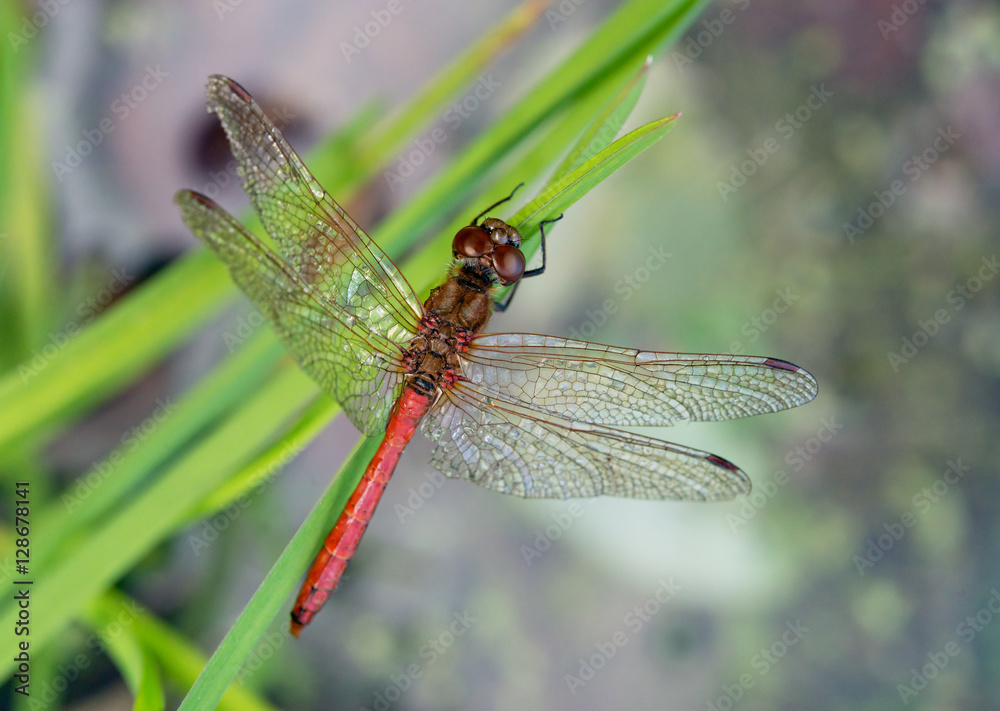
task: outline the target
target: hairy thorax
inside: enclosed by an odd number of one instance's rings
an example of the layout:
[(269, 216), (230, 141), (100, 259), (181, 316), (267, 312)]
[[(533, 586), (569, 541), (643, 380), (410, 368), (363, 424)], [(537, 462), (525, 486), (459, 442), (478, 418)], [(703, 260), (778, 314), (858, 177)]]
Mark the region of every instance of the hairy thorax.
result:
[(424, 306), (424, 313), (419, 332), (404, 355), (403, 362), (407, 369), (408, 381), (416, 389), (429, 394), (454, 383), (460, 376), (460, 361), (458, 355), (466, 349), (473, 336), (484, 329), (491, 315), (494, 285), (488, 273), (473, 264), (458, 266), (446, 283), (432, 290)]

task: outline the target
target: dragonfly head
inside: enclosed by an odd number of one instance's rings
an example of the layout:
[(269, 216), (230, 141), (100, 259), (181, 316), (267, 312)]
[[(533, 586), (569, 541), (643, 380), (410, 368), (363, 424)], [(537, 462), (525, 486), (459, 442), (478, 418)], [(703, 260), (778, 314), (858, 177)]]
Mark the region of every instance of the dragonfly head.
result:
[(456, 258), (478, 259), (495, 272), (501, 284), (505, 286), (517, 282), (523, 275), (525, 268), (525, 258), (520, 250), (521, 236), (517, 230), (498, 218), (487, 218), (479, 225), (470, 225), (459, 230), (453, 241), (453, 253)]

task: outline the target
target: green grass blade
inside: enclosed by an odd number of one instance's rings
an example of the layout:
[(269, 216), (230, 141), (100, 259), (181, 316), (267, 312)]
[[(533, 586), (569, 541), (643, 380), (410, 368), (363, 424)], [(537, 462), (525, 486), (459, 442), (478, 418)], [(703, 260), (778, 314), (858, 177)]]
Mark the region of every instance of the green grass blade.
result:
[[(102, 597), (103, 604), (112, 605), (117, 609), (128, 609), (134, 616), (131, 626), (137, 639), (147, 654), (152, 656), (168, 682), (180, 689), (189, 689), (207, 663), (207, 658), (195, 645), (119, 591), (111, 590)], [(277, 711), (274, 707), (254, 693), (239, 686), (233, 686), (225, 692), (217, 707), (225, 711)]]
[(135, 698), (134, 711), (162, 711), (166, 705), (159, 669), (147, 650), (143, 648), (132, 624), (135, 618), (134, 605), (122, 596), (104, 595), (97, 599), (83, 617), (97, 634)]
[(641, 68), (628, 83), (591, 124), (568, 154), (564, 161), (553, 173), (553, 179), (558, 179), (609, 145), (616, 138), (636, 104), (645, 84), (652, 57), (647, 57)]
[(175, 403), (168, 402), (161, 409), (165, 416), (137, 447), (137, 439), (123, 435), (121, 446), (85, 472), (65, 490), (60, 499), (39, 510), (36, 520), (37, 529), (46, 532), (45, 538), (35, 546), (35, 559), (42, 562), (51, 554), (50, 548), (59, 545), (73, 535), (112, 513), (132, 489), (146, 479), (175, 453), (215, 423), (262, 383), (283, 355), (283, 348), (269, 329), (263, 329), (249, 338), (243, 347)]
[[(177, 261), (84, 329), (64, 346), (56, 343), (54, 357), (30, 358), (0, 380), (0, 447), (45, 425), (58, 424), (124, 386), (169, 351), (237, 294), (220, 263), (206, 251), (198, 250)], [(346, 201), (352, 188), (370, 178), (414, 132), (436, 114), (504, 49), (530, 26), (539, 14), (537, 3), (529, 3), (519, 8), (494, 32), (475, 44), (381, 128), (357, 156), (337, 140), (328, 141), (324, 153), (311, 156), (308, 164), (331, 192)], [(344, 162), (359, 168), (347, 175), (342, 169)]]
[(556, 217), (602, 181), (661, 139), (672, 125), (677, 114), (645, 125), (627, 134), (596, 154), (568, 173), (550, 184), (536, 197), (515, 214), (511, 221), (515, 225), (536, 225), (541, 221)]
[(0, 9), (0, 35), (6, 39), (0, 67), (0, 372), (16, 363), (39, 341), (49, 324), (54, 290), (52, 272), (53, 258), (49, 234), (46, 181), (43, 172), (45, 164), (35, 91), (28, 82), (34, 62), (34, 48), (19, 35), (23, 8), (17, 3), (4, 3)]
[(328, 397), (320, 395), (303, 413), (284, 436), (263, 452), (236, 474), (227, 480), (215, 491), (200, 501), (190, 514), (188, 519), (180, 522), (182, 526), (191, 521), (206, 517), (218, 511), (263, 487), (277, 471), (281, 469), (318, 435), (341, 409), (339, 405)]
[[(217, 488), (225, 476), (246, 461), (264, 444), (272, 440), (276, 429), (314, 398), (317, 392), (315, 384), (293, 365), (288, 364), (253, 396), (246, 404), (184, 455), (156, 481), (102, 526), (91, 533), (72, 554), (50, 566), (45, 577), (36, 581), (33, 599), (37, 609), (45, 611), (32, 626), (33, 644), (42, 647), (84, 610), (85, 606), (139, 561), (158, 542), (168, 535), (198, 502)], [(0, 623), (12, 630), (17, 613), (12, 601), (4, 601), (0, 614)], [(11, 673), (12, 656), (5, 656), (0, 659), (0, 679)]]
[(51, 351), (41, 351), (0, 378), (0, 448), (46, 425), (54, 425), (67, 421), (71, 416), (116, 391), (142, 373), (207, 319), (213, 310), (235, 296), (236, 292), (221, 263), (207, 252), (198, 252), (165, 270), (161, 276), (142, 285), (89, 325), (73, 334), (62, 332), (57, 343), (51, 344)]
[(553, 72), (545, 77), (499, 121), (486, 131), (464, 151), (416, 197), (389, 217), (377, 230), (376, 239), (387, 253), (394, 254), (440, 220), (441, 213), (453, 209), (477, 189), (489, 169), (547, 119), (572, 102), (595, 82), (624, 67), (638, 66), (651, 54), (680, 35), (705, 4), (707, 0), (634, 0), (624, 5), (603, 23), (600, 28)]
[(351, 456), (276, 562), (216, 651), (179, 708), (180, 711), (192, 711), (213, 708), (261, 636), (274, 618), (285, 610), (290, 590), (295, 590), (298, 582), (348, 499), (380, 443), (380, 438), (367, 438), (359, 442)]

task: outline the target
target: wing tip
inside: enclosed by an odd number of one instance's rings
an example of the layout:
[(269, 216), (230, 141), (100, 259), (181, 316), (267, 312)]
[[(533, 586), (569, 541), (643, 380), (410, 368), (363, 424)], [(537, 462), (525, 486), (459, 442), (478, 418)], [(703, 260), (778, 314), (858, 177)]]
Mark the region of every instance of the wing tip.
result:
[(788, 361), (781, 359), (768, 357), (763, 361), (765, 366), (778, 370), (789, 372), (801, 377), (809, 386), (808, 390), (805, 394), (807, 395), (807, 399), (798, 404), (803, 404), (812, 400), (818, 395), (818, 383), (815, 377), (808, 371)]
[(193, 202), (207, 209), (215, 209), (219, 206), (213, 200), (198, 192), (188, 189), (181, 189), (176, 192), (173, 199), (174, 203), (182, 207)]
[(752, 486), (749, 476), (740, 468), (732, 462), (724, 458), (714, 454), (708, 454), (705, 458), (706, 461), (716, 466), (729, 472), (728, 482), (732, 485), (725, 491), (716, 496), (710, 498), (720, 500), (730, 500), (738, 496), (750, 493)]
[(207, 85), (208, 93), (209, 97), (214, 97), (227, 90), (233, 93), (243, 101), (251, 104), (253, 100), (251, 95), (244, 87), (234, 80), (222, 74), (212, 74), (209, 78)]

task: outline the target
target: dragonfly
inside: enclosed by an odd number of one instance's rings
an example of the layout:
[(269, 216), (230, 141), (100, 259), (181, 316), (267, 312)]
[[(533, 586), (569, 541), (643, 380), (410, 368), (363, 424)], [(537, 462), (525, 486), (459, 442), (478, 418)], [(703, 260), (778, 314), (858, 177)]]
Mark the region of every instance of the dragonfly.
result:
[(520, 231), (497, 217), (477, 218), (457, 232), (453, 241), (453, 262), (445, 280), (422, 303), (395, 264), (323, 188), (248, 92), (232, 79), (214, 74), (207, 83), (208, 109), (220, 118), (250, 199), (274, 245), (263, 242), (208, 197), (185, 189), (174, 196), (186, 224), (227, 266), (233, 279), (269, 321), (293, 357), (366, 436), (382, 435), (381, 444), (308, 572), (291, 614), (290, 632), (297, 637), (332, 594), (366, 529), (403, 450), (418, 430), (435, 443), (430, 464), (448, 476), (522, 498), (556, 498), (611, 496), (651, 500), (717, 501), (750, 493), (750, 480), (738, 466), (717, 455), (627, 431), (620, 427), (658, 427), (693, 421), (717, 421), (778, 411), (804, 404), (817, 395), (817, 381), (804, 369), (781, 359), (740, 355), (652, 352), (529, 333), (484, 333), (500, 291), (539, 270), (526, 271)]

